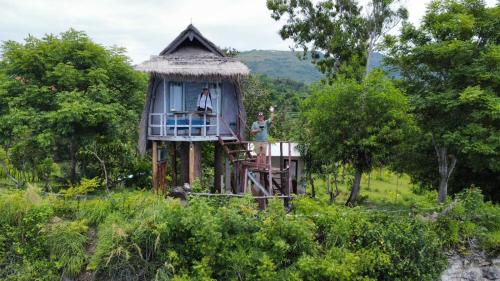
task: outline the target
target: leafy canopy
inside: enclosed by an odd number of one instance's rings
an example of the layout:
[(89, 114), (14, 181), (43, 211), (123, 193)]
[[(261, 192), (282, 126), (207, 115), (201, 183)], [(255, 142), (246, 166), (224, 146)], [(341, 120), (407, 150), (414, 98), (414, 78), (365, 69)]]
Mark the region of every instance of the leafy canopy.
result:
[(338, 79), (331, 85), (317, 85), (313, 87), (312, 94), (304, 101), (303, 116), (305, 123), (307, 136), (312, 154), (323, 163), (327, 164), (339, 161), (350, 163), (357, 169), (361, 171), (370, 171), (374, 163), (382, 163), (388, 159), (394, 146), (403, 141), (406, 134), (413, 126), (412, 117), (408, 114), (409, 106), (405, 97), (381, 71), (373, 71), (361, 84), (351, 79)]
[(437, 172), (435, 156), (430, 139), (434, 136), (436, 146), (446, 148), (448, 152), (457, 158), (457, 172), (453, 176), (456, 191), (472, 184), (481, 185), (490, 195), (497, 185), (500, 159), (500, 72), (500, 43), (500, 5), (486, 7), (484, 1), (477, 0), (455, 1), (433, 1), (429, 5), (420, 27), (416, 27), (409, 23), (404, 24), (399, 37), (388, 38), (387, 43), (390, 48), (388, 63), (397, 67), (402, 76), (402, 85), (408, 93), (412, 107), (423, 134), (412, 148), (419, 154), (401, 158), (419, 161), (419, 166), (408, 163), (399, 163), (407, 167), (405, 172), (415, 175), (425, 183), (434, 185)]
[(36, 168), (43, 162), (69, 163), (66, 169), (66, 178), (77, 179), (78, 163), (88, 163), (79, 167), (80, 173), (92, 177), (100, 174), (99, 165), (91, 166), (97, 161), (84, 153), (91, 147), (97, 147), (98, 153), (109, 162), (114, 163), (110, 168), (116, 167), (129, 155), (134, 152), (135, 129), (142, 109), (145, 77), (132, 69), (129, 59), (124, 55), (124, 49), (116, 48), (107, 48), (95, 43), (84, 33), (70, 29), (59, 36), (47, 35), (42, 38), (28, 37), (24, 43), (8, 41), (3, 44), (0, 65), (0, 142), (12, 165), (23, 172), (30, 171), (34, 178), (41, 178)]

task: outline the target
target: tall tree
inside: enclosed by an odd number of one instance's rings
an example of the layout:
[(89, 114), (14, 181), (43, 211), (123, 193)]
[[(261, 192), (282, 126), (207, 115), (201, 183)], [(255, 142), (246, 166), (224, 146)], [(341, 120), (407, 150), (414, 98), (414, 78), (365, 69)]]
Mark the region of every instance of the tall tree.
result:
[[(68, 177), (74, 184), (79, 178), (78, 171), (89, 176), (100, 175), (102, 161), (97, 161), (95, 156), (83, 152), (92, 151), (97, 153), (95, 147), (107, 147), (106, 151), (99, 151), (99, 158), (103, 161), (123, 157), (122, 161), (113, 161), (114, 164), (123, 165), (132, 161), (124, 160), (135, 152), (128, 143), (133, 143), (136, 136), (136, 126), (142, 107), (146, 79), (143, 75), (133, 70), (122, 48), (106, 48), (93, 42), (85, 33), (70, 29), (59, 36), (47, 35), (41, 39), (30, 36), (22, 43), (8, 41), (3, 44), (0, 66), (5, 78), (0, 89), (0, 142), (16, 167), (22, 170), (31, 169), (33, 175), (37, 174), (37, 164), (50, 161), (68, 166)], [(79, 164), (87, 164), (78, 169)]]
[[(293, 39), (296, 48), (301, 48), (304, 58), (310, 53), (315, 64), (327, 76), (328, 82), (348, 85), (344, 90), (354, 95), (353, 99), (342, 99), (342, 102), (350, 102), (354, 104), (345, 103), (344, 106), (363, 116), (370, 115), (371, 105), (368, 104), (371, 94), (366, 86), (371, 80), (367, 79), (369, 72), (369, 64), (371, 56), (386, 33), (397, 25), (399, 21), (407, 18), (407, 10), (400, 6), (398, 0), (375, 0), (369, 1), (367, 7), (361, 7), (356, 0), (326, 0), (320, 1), (315, 4), (309, 0), (267, 0), (267, 8), (272, 11), (272, 19), (279, 20), (286, 18), (286, 22), (280, 30), (280, 34), (283, 39)], [(328, 165), (337, 161), (349, 162), (355, 166), (356, 175), (348, 204), (353, 204), (358, 196), (362, 173), (371, 169), (372, 153), (379, 153), (358, 143), (350, 152), (343, 151), (344, 155), (340, 155), (337, 147), (328, 140), (319, 140), (320, 136), (328, 138), (332, 137), (312, 130), (310, 138), (304, 140), (302, 147), (308, 152), (308, 157), (319, 157)], [(354, 137), (359, 133), (367, 137), (365, 126), (372, 126), (371, 120), (357, 120), (354, 118), (342, 120), (351, 124), (343, 124), (353, 130), (342, 137), (336, 135), (336, 139)], [(309, 109), (316, 107), (323, 112), (322, 104), (318, 101), (310, 100)], [(314, 147), (324, 152), (312, 156), (309, 152), (314, 151)], [(339, 113), (322, 112), (328, 117)], [(315, 140), (319, 146), (308, 143)], [(326, 159), (322, 156), (333, 155), (330, 159)], [(321, 167), (321, 163), (315, 163), (315, 167)], [(354, 81), (360, 84), (355, 88)], [(311, 164), (317, 160), (305, 162)], [(307, 170), (314, 171), (312, 166)], [(312, 117), (305, 114), (305, 118)], [(335, 122), (333, 126), (340, 126)]]
[(386, 33), (398, 24), (400, 20), (407, 18), (407, 10), (400, 6), (397, 0), (371, 0), (366, 7), (360, 6), (356, 0), (326, 0), (320, 1), (315, 4), (309, 0), (267, 0), (267, 8), (272, 11), (272, 18), (276, 20), (286, 18), (286, 22), (280, 31), (281, 39), (292, 39), (295, 43), (294, 48), (302, 48), (304, 57), (311, 53), (314, 62), (322, 72), (330, 78), (334, 78), (338, 73), (360, 80), (368, 74), (369, 62), (372, 53), (376, 50), (377, 44)]
[(405, 137), (413, 127), (412, 117), (408, 114), (409, 108), (406, 98), (381, 71), (377, 70), (369, 74), (361, 84), (352, 79), (337, 79), (331, 86), (323, 85), (314, 87), (311, 95), (304, 101), (303, 118), (308, 129), (303, 132), (308, 134), (308, 149), (311, 156), (323, 163), (329, 163), (341, 162), (351, 164), (355, 171), (355, 175), (350, 196), (346, 204), (351, 205), (355, 203), (359, 193), (362, 174), (370, 171), (375, 163), (386, 162), (394, 153), (394, 147), (403, 141)]
[(441, 0), (431, 2), (419, 28), (408, 23), (404, 24), (400, 36), (396, 38), (387, 37), (387, 43), (391, 48), (390, 57), (387, 62), (400, 70), (403, 81), (423, 133), (414, 147), (419, 147), (419, 153), (432, 152), (434, 157), (419, 156), (420, 165), (409, 165), (407, 172), (425, 180), (422, 171), (428, 171), (427, 167), (433, 166), (431, 161), (436, 161), (439, 178), (439, 203), (447, 198), (449, 182), (457, 166), (466, 171), (464, 183), (484, 183), (477, 176), (478, 172), (490, 174), (495, 185), (499, 184), (494, 175), (500, 173), (500, 101), (499, 97), (500, 89), (500, 49), (499, 45), (500, 35), (500, 5), (488, 9), (482, 0)]

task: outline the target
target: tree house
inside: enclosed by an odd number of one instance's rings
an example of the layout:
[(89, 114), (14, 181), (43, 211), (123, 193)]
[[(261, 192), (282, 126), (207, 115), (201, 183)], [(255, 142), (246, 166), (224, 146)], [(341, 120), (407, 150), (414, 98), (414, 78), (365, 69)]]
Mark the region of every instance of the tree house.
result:
[[(168, 165), (172, 170), (172, 182), (174, 186), (193, 182), (201, 173), (201, 142), (211, 142), (215, 147), (215, 175), (214, 184), (216, 191), (220, 192), (223, 185), (234, 194), (243, 192), (249, 175), (247, 171), (259, 169), (270, 172), (271, 167), (257, 165), (255, 157), (250, 152), (249, 145), (245, 140), (246, 115), (243, 105), (240, 84), (241, 79), (249, 74), (249, 68), (234, 58), (228, 57), (218, 47), (203, 36), (192, 24), (185, 29), (157, 56), (153, 56), (135, 68), (151, 74), (146, 99), (140, 125), (139, 150), (143, 155), (149, 147), (152, 153), (153, 188), (158, 191), (165, 190), (165, 174)], [(208, 88), (212, 108), (211, 112), (197, 110), (198, 101), (204, 88)], [(171, 159), (171, 164), (167, 165), (167, 158)], [(165, 152), (169, 151), (171, 156), (167, 157)], [(176, 165), (179, 158), (180, 164)], [(177, 171), (178, 165), (181, 171)], [(283, 168), (279, 171), (283, 173)]]

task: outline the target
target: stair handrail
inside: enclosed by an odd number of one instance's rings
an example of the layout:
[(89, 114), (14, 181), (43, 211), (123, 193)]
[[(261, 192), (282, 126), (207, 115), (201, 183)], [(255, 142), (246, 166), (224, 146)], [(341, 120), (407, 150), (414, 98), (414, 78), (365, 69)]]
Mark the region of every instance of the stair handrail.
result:
[(242, 140), (235, 134), (235, 133), (227, 123), (222, 116), (219, 116), (220, 119), (224, 125), (229, 131), (233, 137), (240, 141)]

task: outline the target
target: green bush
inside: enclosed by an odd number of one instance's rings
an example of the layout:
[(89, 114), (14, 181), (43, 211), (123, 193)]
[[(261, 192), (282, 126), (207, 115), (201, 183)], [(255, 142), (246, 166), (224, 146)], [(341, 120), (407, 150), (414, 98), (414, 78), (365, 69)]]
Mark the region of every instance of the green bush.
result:
[(442, 233), (442, 239), (446, 247), (457, 249), (466, 255), (469, 246), (469, 242), (473, 238), (479, 238), (480, 246), (486, 250), (491, 254), (498, 253), (500, 246), (499, 240), (495, 233), (500, 232), (500, 208), (490, 202), (485, 202), (479, 188), (470, 188), (456, 195), (456, 201), (451, 203), (447, 215), (439, 217), (436, 227), (438, 233)]
[(85, 247), (87, 240), (87, 236), (86, 236), (88, 228), (85, 221), (79, 221), (67, 222), (56, 217), (41, 231), (44, 235), (45, 246), (49, 251), (51, 260), (55, 261), (57, 267), (63, 270), (63, 274), (70, 277), (76, 277), (81, 271), (86, 262), (87, 258), (85, 251)]

